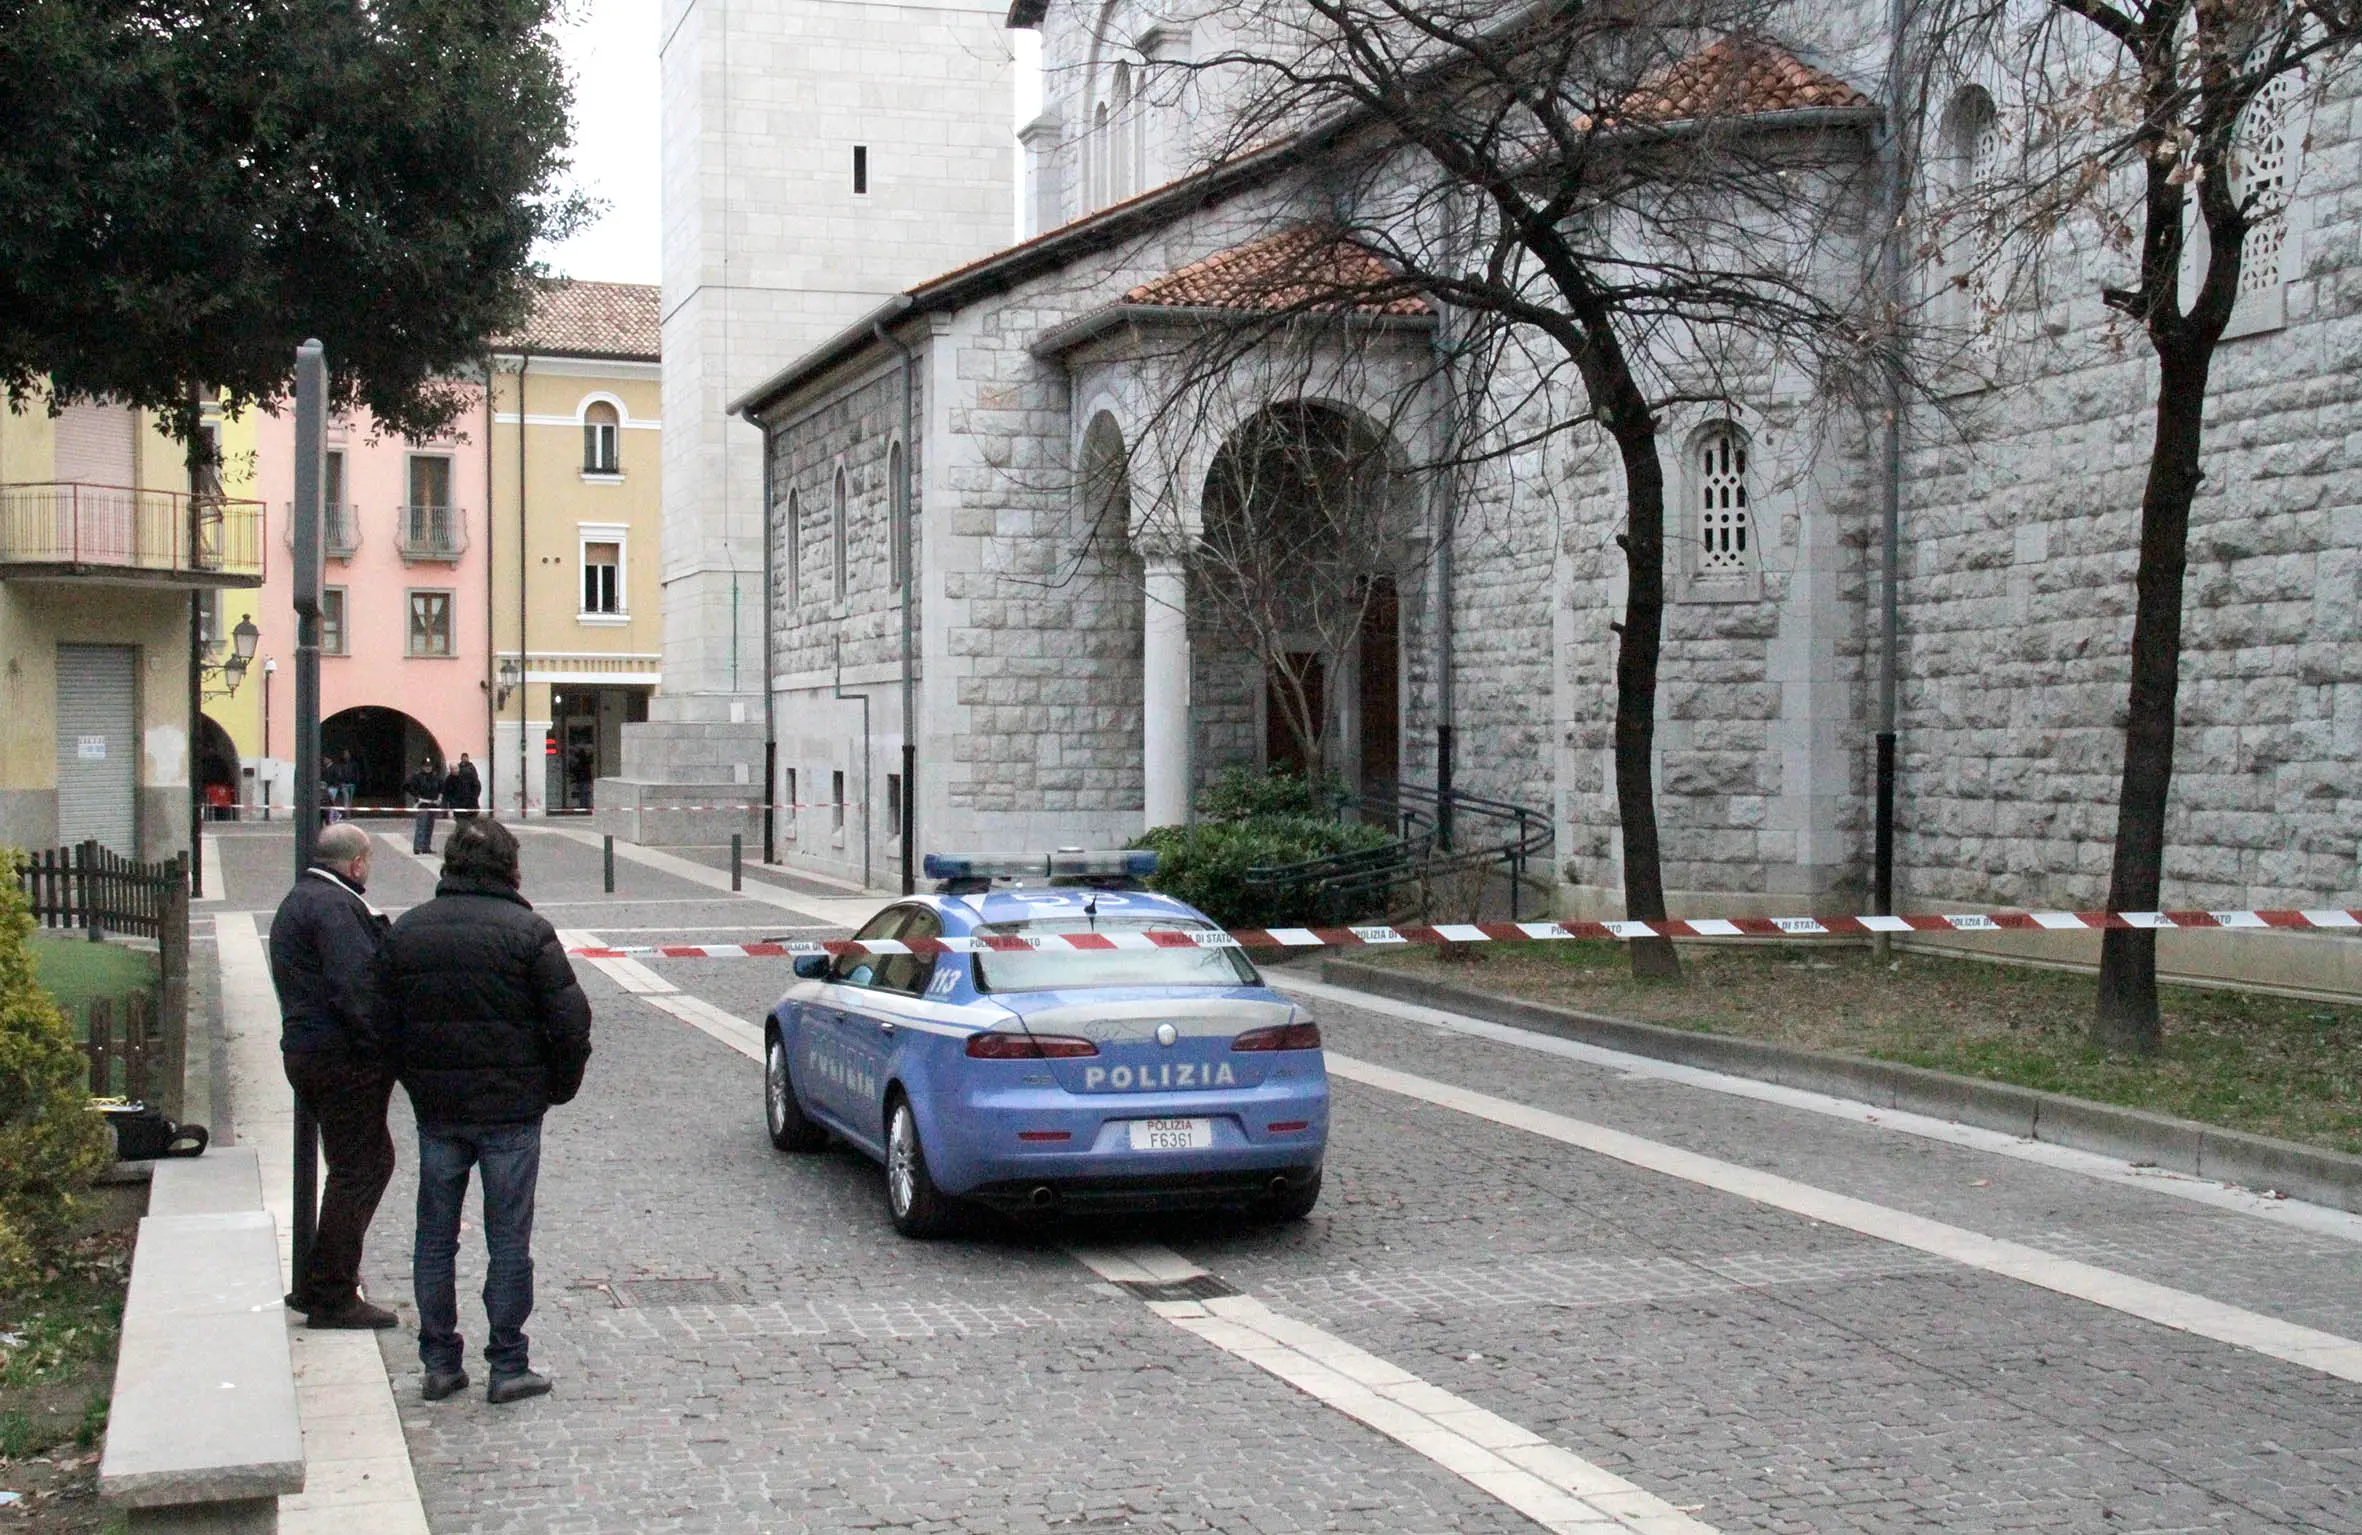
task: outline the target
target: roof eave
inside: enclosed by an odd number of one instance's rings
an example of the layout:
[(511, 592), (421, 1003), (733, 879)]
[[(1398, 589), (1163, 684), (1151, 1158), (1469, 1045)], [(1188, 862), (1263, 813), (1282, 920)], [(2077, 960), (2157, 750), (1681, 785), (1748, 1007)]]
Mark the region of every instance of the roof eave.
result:
[(1190, 326), (1235, 325), (1242, 321), (1279, 322), (1307, 322), (1348, 328), (1420, 330), (1434, 326), (1434, 313), (1409, 315), (1344, 311), (1314, 311), (1288, 312), (1213, 305), (1181, 306), (1122, 302), (1105, 306), (1044, 332), (1027, 346), (1030, 354), (1045, 361), (1059, 358), (1109, 332), (1129, 326)]

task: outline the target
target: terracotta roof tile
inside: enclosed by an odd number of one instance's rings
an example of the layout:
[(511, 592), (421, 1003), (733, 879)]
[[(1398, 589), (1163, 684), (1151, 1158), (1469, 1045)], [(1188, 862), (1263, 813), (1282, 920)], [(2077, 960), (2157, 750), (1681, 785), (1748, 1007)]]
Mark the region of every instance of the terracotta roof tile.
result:
[(1371, 250), (1330, 228), (1304, 224), (1212, 255), (1128, 290), (1123, 301), (1134, 305), (1270, 310), (1303, 308), (1394, 315), (1423, 315), (1432, 311), (1424, 298), (1401, 291), (1399, 275)]
[(526, 326), (519, 333), (496, 340), (497, 349), (654, 360), (660, 356), (659, 289), (654, 285), (556, 279), (546, 285)]
[(1869, 105), (1869, 97), (1844, 81), (1807, 64), (1770, 43), (1755, 39), (1726, 38), (1667, 68), (1662, 74), (1624, 99), (1621, 113), (1638, 121), (1677, 122), (1712, 116), (1748, 115), (1819, 108), (1849, 108)]

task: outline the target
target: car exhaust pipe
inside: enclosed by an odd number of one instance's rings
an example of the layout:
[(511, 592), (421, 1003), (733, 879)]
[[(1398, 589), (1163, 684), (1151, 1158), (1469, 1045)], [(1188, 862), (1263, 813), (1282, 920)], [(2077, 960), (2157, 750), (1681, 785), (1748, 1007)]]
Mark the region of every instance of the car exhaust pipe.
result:
[(1031, 1189), (1028, 1200), (1034, 1209), (1048, 1209), (1056, 1205), (1058, 1197), (1055, 1190), (1045, 1184)]
[(1284, 1174), (1272, 1178), (1267, 1190), (1268, 1195), (1275, 1198), (1283, 1197), (1291, 1191), (1292, 1186), (1290, 1181)]

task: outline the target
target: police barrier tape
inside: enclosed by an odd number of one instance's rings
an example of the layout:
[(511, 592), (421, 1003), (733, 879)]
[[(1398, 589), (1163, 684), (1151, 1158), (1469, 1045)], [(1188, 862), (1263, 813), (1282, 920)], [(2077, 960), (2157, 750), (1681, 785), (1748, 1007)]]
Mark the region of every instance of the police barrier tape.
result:
[(1584, 921), (1218, 930), (1167, 929), (1103, 933), (1012, 934), (903, 940), (787, 940), (746, 944), (671, 944), (569, 948), (569, 955), (592, 959), (661, 958), (677, 959), (768, 958), (816, 954), (915, 955), (991, 952), (1083, 952), (1185, 948), (1339, 948), (1572, 939), (1709, 938), (1775, 938), (1959, 932), (2103, 930), (2107, 929), (2362, 932), (2362, 910), (2315, 910), (2111, 912), (2037, 912), (1611, 921)]
[[(443, 817), (460, 813), (498, 819), (584, 819), (591, 813), (585, 810), (532, 807), (520, 813), (514, 805), (495, 807), (452, 807), (445, 805), (347, 804), (324, 800), (318, 808), (343, 816), (411, 816), (423, 811), (432, 811)], [(728, 804), (655, 804), (606, 807), (613, 813), (705, 811), (761, 812), (765, 810), (792, 811), (803, 809), (821, 810), (838, 808), (839, 802), (786, 802), (769, 805), (743, 802)], [(284, 813), (289, 807), (282, 803), (267, 807)], [(845, 808), (858, 808), (859, 801), (844, 801)], [(256, 810), (264, 808), (259, 802), (241, 808)]]

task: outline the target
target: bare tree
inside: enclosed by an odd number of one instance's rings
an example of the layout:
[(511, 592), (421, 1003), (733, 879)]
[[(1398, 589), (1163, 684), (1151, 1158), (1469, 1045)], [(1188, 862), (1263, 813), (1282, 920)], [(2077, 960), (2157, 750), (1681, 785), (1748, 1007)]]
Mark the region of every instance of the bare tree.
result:
[[(2149, 455), (2142, 496), (2125, 741), (2107, 910), (2152, 911), (2160, 905), (2167, 808), (2173, 766), (2189, 518), (2203, 475), (2204, 415), (2211, 364), (2242, 296), (2242, 275), (2260, 247), (2278, 245), (2289, 198), (2285, 178), (2253, 174), (2260, 139), (2285, 130), (2282, 105), (2347, 61), (2362, 33), (2362, 6), (2321, 0), (1933, 0), (1922, 21), (1926, 91), (1987, 77), (2007, 81), (2006, 153), (1984, 155), (1930, 209), (1930, 224), (1970, 229), (1983, 254), (1954, 262), (1953, 286), (1993, 295), (2034, 280), (2047, 253), (2082, 245), (2112, 270), (2100, 293), (2107, 310), (2145, 337), (2158, 362)], [(2113, 928), (2104, 933), (2093, 1034), (2103, 1045), (2147, 1053), (2160, 1043), (2154, 930)]]
[[(1666, 916), (1652, 767), (1665, 594), (1667, 476), (1660, 438), (1664, 411), (1786, 388), (1841, 408), (1884, 352), (1861, 306), (1875, 108), (1864, 95), (1772, 43), (1773, 0), (1544, 6), (1520, 12), (1488, 0), (1250, 0), (1219, 13), (1221, 45), (1187, 68), (1196, 98), (1219, 103), (1220, 136), (1203, 150), (1218, 161), (1299, 145), (1306, 168), (1296, 195), (1270, 217), (1314, 221), (1326, 234), (1223, 301), (1248, 322), (1203, 332), (1196, 366), (1169, 370), (1173, 400), (1289, 327), (1423, 300), (1440, 308), (1435, 378), (1450, 424), (1431, 436), (1424, 471), (1443, 476), (1475, 460), (1526, 451), (1552, 436), (1596, 428), (1611, 442), (1624, 490), (1625, 609), (1616, 627), (1614, 774), (1628, 916)], [(1635, 974), (1677, 977), (1680, 964), (1668, 940), (1633, 945)], [(1451, 537), (1448, 508), (1434, 538)], [(1317, 260), (1340, 249), (1363, 259)]]

